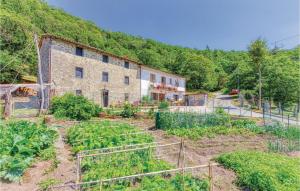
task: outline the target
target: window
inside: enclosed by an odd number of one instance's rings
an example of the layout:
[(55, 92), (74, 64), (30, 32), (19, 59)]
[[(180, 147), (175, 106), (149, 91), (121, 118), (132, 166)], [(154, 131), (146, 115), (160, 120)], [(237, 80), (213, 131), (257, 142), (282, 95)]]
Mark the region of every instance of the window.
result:
[(156, 82), (156, 78), (155, 74), (150, 74), (150, 82), (154, 82), (152, 83)]
[(108, 63), (109, 61), (109, 57), (107, 55), (103, 55), (102, 57), (102, 61), (105, 63)]
[(124, 81), (125, 84), (128, 85), (129, 85), (129, 77), (127, 76), (125, 76)]
[(129, 93), (125, 93), (124, 95), (125, 101), (128, 101), (129, 99)]
[(178, 101), (178, 95), (174, 94), (174, 96), (173, 96), (175, 101)]
[(79, 67), (76, 67), (75, 70), (75, 77), (78, 78), (83, 78), (83, 68)]
[(102, 81), (104, 82), (108, 82), (109, 75), (108, 72), (102, 72)]
[(79, 56), (83, 56), (83, 49), (80, 47), (76, 47), (76, 55)]
[(166, 77), (161, 77), (161, 82), (162, 84), (166, 84)]
[(82, 94), (82, 90), (77, 90), (75, 91), (76, 95), (77, 96), (81, 96)]
[(179, 87), (179, 82), (177, 78), (175, 81), (175, 86), (178, 87)]
[(172, 85), (173, 83), (172, 78), (169, 78), (169, 84)]
[(156, 93), (151, 93), (151, 100), (158, 100), (158, 94)]
[(129, 69), (129, 62), (125, 61), (124, 66), (125, 68)]

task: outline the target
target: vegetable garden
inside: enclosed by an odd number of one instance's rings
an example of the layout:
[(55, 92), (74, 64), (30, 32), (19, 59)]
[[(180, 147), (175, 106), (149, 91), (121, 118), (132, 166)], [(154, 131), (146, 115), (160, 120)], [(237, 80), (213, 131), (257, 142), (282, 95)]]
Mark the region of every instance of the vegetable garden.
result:
[(47, 155), (53, 145), (53, 143), (57, 136), (57, 132), (43, 124), (34, 123), (26, 121), (12, 121), (5, 123), (0, 123), (0, 140), (1, 144), (0, 151), (0, 178), (10, 181), (18, 181), (24, 173), (26, 169), (30, 166), (37, 157), (47, 159)]
[[(126, 124), (106, 121), (100, 122), (84, 122), (76, 125), (70, 128), (67, 133), (67, 141), (72, 147), (74, 154), (77, 154), (77, 182), (76, 186), (78, 189), (107, 190), (160, 190), (164, 188), (167, 190), (197, 190), (209, 190), (209, 184), (207, 180), (193, 175), (197, 174), (197, 170), (207, 167), (211, 168), (213, 166), (203, 165), (185, 168), (183, 160), (184, 156), (183, 143), (179, 142), (164, 144), (153, 142), (152, 136), (147, 133), (138, 131), (136, 127)], [(168, 163), (165, 159), (166, 156), (174, 159), (174, 163)], [(63, 186), (52, 187), (52, 189), (58, 189), (67, 187)]]
[(196, 140), (202, 137), (213, 137), (219, 135), (267, 135), (271, 137), (267, 146), (269, 153), (258, 151), (238, 151), (222, 154), (215, 159), (225, 167), (233, 170), (237, 175), (237, 185), (243, 189), (256, 190), (268, 190), (272, 191), (281, 190), (293, 190), (295, 191), (300, 189), (300, 164), (299, 159), (288, 157), (282, 153), (300, 150), (300, 128), (296, 126), (287, 126), (281, 123), (277, 122), (262, 126), (257, 125), (255, 121), (243, 119), (235, 120), (230, 119), (230, 117), (224, 113), (220, 112), (204, 115), (188, 112), (182, 113), (161, 112), (156, 115), (156, 126), (161, 129), (165, 130), (167, 134), (184, 137)]

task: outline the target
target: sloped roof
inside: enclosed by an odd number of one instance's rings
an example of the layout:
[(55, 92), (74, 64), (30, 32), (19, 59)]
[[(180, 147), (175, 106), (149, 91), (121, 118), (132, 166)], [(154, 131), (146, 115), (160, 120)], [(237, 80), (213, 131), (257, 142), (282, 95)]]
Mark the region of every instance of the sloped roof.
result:
[(133, 60), (124, 56), (119, 56), (103, 50), (97, 48), (84, 44), (78, 42), (62, 37), (50, 34), (46, 34), (42, 35), (40, 40), (39, 43), (39, 47), (41, 47), (44, 39), (48, 38), (56, 40), (58, 40), (71, 44), (75, 45), (79, 47), (87, 49), (103, 54), (116, 58), (130, 62), (134, 63), (138, 65), (150, 68), (161, 72), (164, 73), (179, 77), (185, 79), (185, 77), (175, 74), (168, 72), (163, 71), (158, 69), (144, 64), (135, 60)]

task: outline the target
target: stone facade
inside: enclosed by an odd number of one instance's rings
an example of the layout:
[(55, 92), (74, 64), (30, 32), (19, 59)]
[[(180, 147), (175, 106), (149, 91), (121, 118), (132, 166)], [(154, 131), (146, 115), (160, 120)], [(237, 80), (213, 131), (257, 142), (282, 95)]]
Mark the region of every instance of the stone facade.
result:
[[(76, 94), (81, 94), (98, 104), (102, 106), (116, 105), (121, 104), (127, 100), (132, 103), (137, 103), (141, 101), (142, 96), (151, 96), (151, 92), (164, 94), (165, 98), (171, 100), (176, 96), (182, 100), (185, 90), (185, 79), (179, 76), (167, 73), (147, 67), (134, 61), (107, 53), (98, 49), (81, 44), (59, 37), (48, 35), (44, 35), (40, 43), (40, 48), (42, 68), (43, 78), (44, 83), (51, 83), (51, 91), (50, 95), (62, 95), (68, 92)], [(166, 77), (168, 88), (171, 86), (173, 89), (162, 90), (164, 89), (156, 90), (152, 88), (162, 83), (159, 80), (162, 76)], [(150, 82), (149, 74), (155, 73), (158, 81), (155, 83)], [(103, 80), (103, 73), (108, 73), (108, 81)], [(103, 55), (108, 56), (108, 62), (103, 62)], [(171, 78), (174, 84), (168, 84)], [(76, 67), (79, 72), (79, 77), (76, 73)], [(175, 86), (175, 81), (178, 81), (178, 85)], [(75, 50), (79, 48), (79, 53)], [(129, 63), (129, 68), (125, 63)]]
[[(54, 91), (54, 95), (62, 95), (65, 93), (70, 92), (76, 94), (76, 90), (80, 90), (84, 96), (98, 104), (103, 106), (103, 92), (108, 90), (108, 105), (114, 105), (125, 102), (125, 97), (128, 97), (128, 101), (132, 103), (139, 102), (141, 98), (140, 93), (140, 69), (138, 65), (129, 62), (129, 68), (125, 68), (124, 65), (125, 61), (109, 56), (109, 62), (107, 63), (102, 62), (102, 55), (94, 51), (83, 48), (83, 56), (76, 56), (76, 49), (77, 45), (54, 39), (44, 39), (40, 49), (49, 51), (41, 51), (41, 53), (46, 55), (50, 53), (50, 59), (47, 59), (47, 56), (41, 56), (44, 60), (43, 64), (44, 76), (49, 76), (45, 82), (53, 84), (52, 88)], [(83, 72), (83, 77), (81, 78), (76, 77), (75, 72), (76, 67), (82, 68)], [(101, 81), (103, 72), (108, 72), (108, 82)], [(129, 77), (129, 84), (125, 84), (124, 80), (125, 76)], [(44, 47), (49, 47), (50, 44), (50, 49)], [(48, 68), (50, 68), (50, 73), (48, 69)]]

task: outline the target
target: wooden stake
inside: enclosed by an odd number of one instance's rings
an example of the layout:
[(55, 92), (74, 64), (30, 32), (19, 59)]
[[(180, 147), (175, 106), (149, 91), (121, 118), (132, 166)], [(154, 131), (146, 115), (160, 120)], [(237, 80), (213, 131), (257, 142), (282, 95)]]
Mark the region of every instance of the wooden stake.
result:
[(102, 184), (103, 184), (101, 179), (100, 182), (100, 191), (102, 191)]
[(213, 175), (211, 162), (210, 161), (208, 166), (209, 168), (209, 177), (210, 187), (210, 191), (213, 191)]
[(177, 167), (180, 168), (180, 162), (182, 151), (182, 140), (181, 138), (180, 148), (178, 158)]
[(81, 175), (81, 170), (80, 167), (81, 169), (80, 164), (81, 166), (80, 162), (81, 164), (81, 159), (79, 154), (77, 154), (77, 179), (76, 183), (79, 183), (81, 178), (80, 179)]

